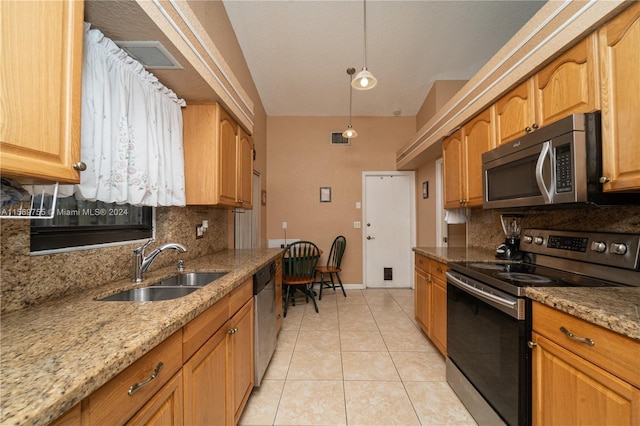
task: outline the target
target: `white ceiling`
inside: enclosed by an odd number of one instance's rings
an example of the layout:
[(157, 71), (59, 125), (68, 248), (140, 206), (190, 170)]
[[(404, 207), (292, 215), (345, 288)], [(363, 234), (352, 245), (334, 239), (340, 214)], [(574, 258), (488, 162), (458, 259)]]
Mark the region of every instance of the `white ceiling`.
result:
[[(367, 5), (367, 68), (378, 78), (378, 85), (370, 91), (353, 91), (353, 115), (368, 116), (390, 116), (398, 108), (406, 116), (415, 116), (435, 80), (466, 80), (473, 76), (545, 2), (541, 0), (462, 1), (410, 0), (368, 0)], [(363, 67), (363, 0), (223, 0), (226, 9), (267, 113), (271, 116), (337, 116), (349, 114), (349, 77), (345, 70), (352, 66), (358, 71)]]

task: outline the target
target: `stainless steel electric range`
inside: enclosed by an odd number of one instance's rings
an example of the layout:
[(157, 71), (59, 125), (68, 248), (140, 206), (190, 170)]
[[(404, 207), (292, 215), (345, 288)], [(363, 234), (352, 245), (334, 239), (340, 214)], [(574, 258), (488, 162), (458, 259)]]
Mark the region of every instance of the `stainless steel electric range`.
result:
[(521, 239), (522, 262), (499, 261), (486, 263), (472, 262), (456, 262), (448, 264), (447, 281), (447, 380), (479, 424), (492, 424), (527, 425), (531, 423), (531, 365), (530, 350), (527, 344), (531, 335), (531, 301), (524, 296), (526, 287), (581, 287), (640, 286), (640, 234), (598, 233), (528, 229), (523, 231)]

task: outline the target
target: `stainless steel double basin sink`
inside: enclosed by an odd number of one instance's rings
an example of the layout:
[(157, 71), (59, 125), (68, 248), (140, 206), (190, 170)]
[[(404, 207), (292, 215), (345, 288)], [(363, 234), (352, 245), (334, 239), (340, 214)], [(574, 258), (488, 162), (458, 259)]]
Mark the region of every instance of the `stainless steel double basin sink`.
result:
[(228, 272), (194, 272), (190, 273), (179, 274), (169, 277), (149, 286), (122, 291), (113, 295), (98, 299), (100, 301), (130, 301), (145, 302), (169, 300), (179, 298), (190, 294), (224, 276)]

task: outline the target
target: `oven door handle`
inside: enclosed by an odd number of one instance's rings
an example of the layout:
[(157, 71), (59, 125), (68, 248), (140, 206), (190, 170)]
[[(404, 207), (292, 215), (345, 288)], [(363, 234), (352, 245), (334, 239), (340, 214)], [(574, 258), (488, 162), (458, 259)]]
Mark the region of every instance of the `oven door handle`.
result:
[(518, 302), (509, 300), (493, 294), (488, 293), (476, 288), (475, 287), (464, 282), (449, 272), (446, 273), (447, 278), (451, 280), (451, 284), (469, 293), (473, 294), (477, 296), (481, 299), (495, 303), (511, 310), (517, 311), (517, 306)]

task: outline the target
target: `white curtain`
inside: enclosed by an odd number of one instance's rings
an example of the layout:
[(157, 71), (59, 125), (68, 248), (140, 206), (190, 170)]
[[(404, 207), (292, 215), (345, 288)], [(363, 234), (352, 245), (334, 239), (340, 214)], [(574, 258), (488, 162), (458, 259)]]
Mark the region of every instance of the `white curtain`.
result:
[(150, 206), (185, 206), (184, 163), (182, 140), (182, 119), (181, 106), (187, 105), (152, 75), (97, 29), (90, 29), (90, 24), (85, 23), (82, 89), (81, 158), (88, 168), (81, 173), (81, 183), (75, 186), (76, 197), (82, 199)]

